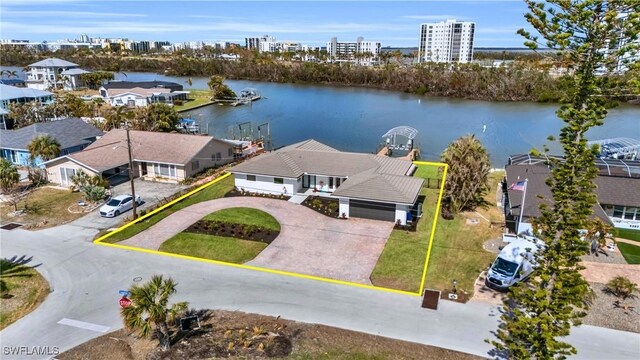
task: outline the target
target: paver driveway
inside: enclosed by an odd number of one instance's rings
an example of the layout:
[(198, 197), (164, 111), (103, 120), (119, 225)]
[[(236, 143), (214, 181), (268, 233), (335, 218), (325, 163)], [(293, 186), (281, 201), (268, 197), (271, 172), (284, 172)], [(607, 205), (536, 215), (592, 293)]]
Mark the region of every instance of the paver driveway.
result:
[(393, 223), (373, 220), (353, 218), (347, 220), (333, 219), (317, 213), (303, 206), (280, 200), (249, 197), (232, 197), (201, 202), (176, 212), (148, 229), (120, 244), (157, 250), (163, 242), (180, 232), (207, 214), (222, 209), (233, 207), (247, 207), (259, 209), (272, 215), (281, 225), (281, 234), (253, 260), (246, 264), (250, 265), (366, 284), (371, 284), (369, 277), (393, 228)]

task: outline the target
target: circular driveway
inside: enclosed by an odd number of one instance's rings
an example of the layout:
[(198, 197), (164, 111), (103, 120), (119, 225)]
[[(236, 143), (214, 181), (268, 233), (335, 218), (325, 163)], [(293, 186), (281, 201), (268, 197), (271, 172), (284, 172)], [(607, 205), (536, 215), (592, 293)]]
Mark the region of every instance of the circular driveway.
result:
[(368, 219), (352, 218), (345, 220), (330, 218), (301, 205), (286, 201), (254, 197), (230, 197), (201, 202), (176, 212), (144, 231), (119, 244), (157, 250), (164, 241), (181, 232), (206, 215), (222, 209), (234, 207), (247, 207), (262, 210), (272, 215), (281, 225), (280, 235), (255, 258), (245, 264), (255, 266), (366, 284), (371, 284), (369, 277), (393, 228), (393, 223)]

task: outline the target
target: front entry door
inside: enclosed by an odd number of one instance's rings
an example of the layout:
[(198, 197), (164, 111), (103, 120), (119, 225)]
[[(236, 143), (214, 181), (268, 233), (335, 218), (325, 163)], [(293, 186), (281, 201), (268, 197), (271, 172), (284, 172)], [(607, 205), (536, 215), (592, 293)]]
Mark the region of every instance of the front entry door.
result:
[(147, 168), (147, 164), (146, 162), (142, 162), (141, 165), (141, 172), (142, 176), (143, 176), (147, 175), (148, 171)]
[(304, 175), (303, 178), (303, 188), (314, 188), (316, 185), (316, 176), (310, 175)]

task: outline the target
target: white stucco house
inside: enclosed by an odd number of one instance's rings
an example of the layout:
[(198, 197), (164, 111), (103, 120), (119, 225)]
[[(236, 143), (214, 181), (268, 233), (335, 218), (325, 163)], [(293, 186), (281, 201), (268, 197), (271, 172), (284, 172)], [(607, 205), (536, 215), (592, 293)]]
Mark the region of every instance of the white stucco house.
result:
[(417, 207), (419, 195), (423, 185), (423, 179), (412, 176), (416, 169), (411, 161), (401, 159), (362, 153), (342, 152), (314, 140), (307, 140), (272, 152), (260, 155), (233, 167), (229, 171), (235, 175), (235, 186), (246, 191), (275, 194), (283, 194), (292, 195), (312, 191), (337, 199), (339, 203), (339, 213), (348, 216), (398, 222), (405, 225), (410, 213)]
[(176, 100), (186, 101), (188, 97), (189, 91), (172, 91), (171, 89), (156, 87), (158, 88), (145, 88), (137, 87), (128, 89), (124, 88), (107, 89), (103, 86), (99, 91), (104, 100), (108, 102), (112, 106), (143, 107), (153, 103), (165, 103), (172, 104)]
[(49, 58), (29, 65), (28, 68), (26, 83), (29, 88), (40, 90), (47, 90), (53, 88), (61, 88), (65, 90), (76, 90), (86, 87), (81, 77), (82, 74), (90, 73), (90, 71), (80, 69), (79, 65), (68, 61), (56, 58)]

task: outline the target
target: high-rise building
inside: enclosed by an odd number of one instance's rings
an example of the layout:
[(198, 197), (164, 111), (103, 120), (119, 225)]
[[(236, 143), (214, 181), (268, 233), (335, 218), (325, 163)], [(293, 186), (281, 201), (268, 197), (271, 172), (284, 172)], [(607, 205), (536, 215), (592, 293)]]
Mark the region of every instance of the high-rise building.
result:
[(275, 38), (268, 35), (265, 35), (261, 37), (249, 37), (245, 38), (245, 40), (246, 48), (250, 50), (255, 50), (262, 51), (261, 48), (265, 46), (261, 46), (262, 43), (274, 43), (276, 42)]
[(362, 65), (372, 65), (378, 62), (381, 47), (381, 43), (376, 41), (364, 41), (364, 37), (358, 37), (355, 42), (338, 42), (336, 37), (333, 37), (327, 44), (327, 51), (330, 61), (335, 62), (350, 62)]
[(473, 47), (474, 41), (475, 23), (452, 20), (448, 20), (442, 22), (421, 24), (420, 38), (418, 58), (420, 62), (429, 62), (450, 63), (454, 62), (463, 63), (470, 63), (473, 59)]

